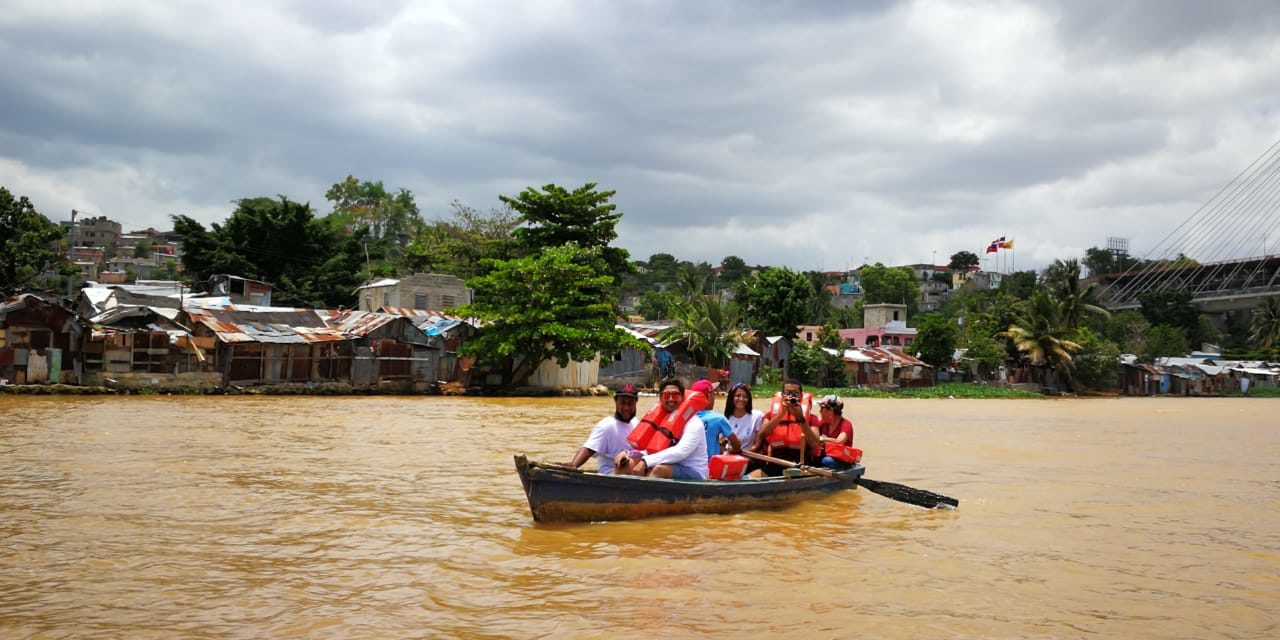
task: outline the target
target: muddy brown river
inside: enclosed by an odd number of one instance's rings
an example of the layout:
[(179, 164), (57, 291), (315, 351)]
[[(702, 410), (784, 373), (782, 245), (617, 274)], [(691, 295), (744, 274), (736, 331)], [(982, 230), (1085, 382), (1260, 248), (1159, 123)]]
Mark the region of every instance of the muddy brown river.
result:
[[(0, 397), (0, 638), (634, 638), (661, 633), (672, 637), (911, 638), (1280, 638), (1280, 401), (1263, 399), (847, 400), (870, 478), (907, 484), (960, 498), (958, 511), (923, 511), (862, 490), (837, 493), (787, 510), (578, 525), (534, 525), (511, 462), (513, 452), (555, 461), (569, 459), (596, 420), (613, 410), (610, 399), (67, 397)], [(656, 399), (641, 398), (642, 414)]]

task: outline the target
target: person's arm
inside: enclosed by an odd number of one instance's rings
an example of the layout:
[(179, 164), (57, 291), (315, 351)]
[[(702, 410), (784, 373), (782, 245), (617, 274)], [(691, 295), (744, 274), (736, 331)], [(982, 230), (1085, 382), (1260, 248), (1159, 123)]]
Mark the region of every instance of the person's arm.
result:
[(576, 468), (580, 467), (596, 453), (595, 451), (587, 447), (583, 446), (578, 451), (573, 458), (567, 465)]
[(760, 443), (766, 442), (768, 437), (776, 426), (780, 423), (786, 413), (785, 409), (775, 414), (771, 413), (766, 415), (762, 424), (756, 435), (755, 442)]
[(728, 451), (732, 453), (736, 453), (740, 452), (742, 446), (740, 441), (736, 434), (734, 434), (730, 429), (728, 436)]
[(692, 416), (684, 426), (684, 430), (678, 442), (673, 446), (655, 453), (646, 455), (642, 459), (649, 470), (660, 464), (672, 464), (680, 462), (686, 459), (697, 449), (697, 445), (701, 442), (705, 445), (706, 435), (705, 426), (699, 418)]
[(818, 448), (821, 442), (819, 429), (812, 415), (809, 420), (803, 420), (803, 414), (801, 414), (799, 424), (801, 425), (806, 445), (811, 449)]

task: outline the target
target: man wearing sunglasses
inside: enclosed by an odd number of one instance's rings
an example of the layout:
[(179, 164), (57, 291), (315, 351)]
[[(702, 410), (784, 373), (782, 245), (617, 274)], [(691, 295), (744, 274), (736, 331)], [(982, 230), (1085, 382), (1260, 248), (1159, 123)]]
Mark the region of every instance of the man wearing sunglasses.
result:
[[(678, 441), (671, 447), (624, 463), (618, 458), (619, 468), (618, 472), (660, 478), (703, 480), (708, 478), (708, 460), (705, 428), (701, 420), (694, 416), (688, 420)], [(678, 379), (672, 378), (663, 381), (660, 385), (659, 400), (668, 413), (675, 412), (684, 398), (684, 386)]]

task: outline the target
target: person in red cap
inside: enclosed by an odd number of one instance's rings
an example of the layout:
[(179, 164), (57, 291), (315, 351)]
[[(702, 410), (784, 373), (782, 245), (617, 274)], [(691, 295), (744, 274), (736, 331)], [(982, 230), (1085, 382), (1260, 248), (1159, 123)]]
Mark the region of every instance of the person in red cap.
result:
[(593, 456), (597, 459), (598, 472), (602, 474), (612, 474), (615, 470), (615, 459), (619, 454), (631, 450), (627, 437), (636, 423), (636, 412), (638, 393), (636, 386), (628, 383), (619, 386), (614, 393), (615, 410), (614, 414), (599, 421), (593, 428), (587, 439), (567, 466), (580, 467)]

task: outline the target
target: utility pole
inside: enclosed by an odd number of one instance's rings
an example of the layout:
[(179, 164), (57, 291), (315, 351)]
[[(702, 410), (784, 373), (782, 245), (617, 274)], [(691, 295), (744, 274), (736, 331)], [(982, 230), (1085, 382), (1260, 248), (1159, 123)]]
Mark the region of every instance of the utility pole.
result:
[[(78, 211), (72, 208), (71, 213), (71, 224), (69, 229), (68, 246), (68, 261), (75, 265), (73, 256), (75, 232), (75, 222)], [(75, 273), (70, 273), (67, 277), (67, 297), (72, 300), (75, 280)]]

